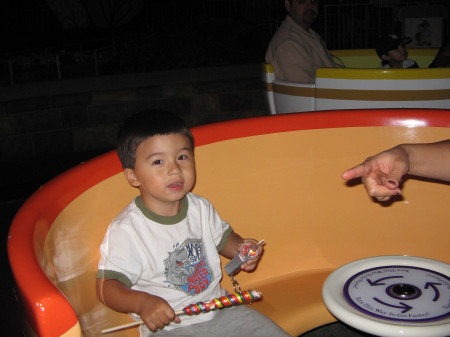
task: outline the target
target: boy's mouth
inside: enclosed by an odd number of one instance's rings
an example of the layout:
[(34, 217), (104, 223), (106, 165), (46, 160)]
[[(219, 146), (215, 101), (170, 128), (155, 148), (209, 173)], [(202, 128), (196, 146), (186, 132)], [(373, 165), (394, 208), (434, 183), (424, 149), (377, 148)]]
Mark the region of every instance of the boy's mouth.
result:
[(176, 183), (172, 183), (168, 185), (168, 188), (174, 190), (181, 190), (183, 188), (184, 184), (183, 182), (174, 182)]

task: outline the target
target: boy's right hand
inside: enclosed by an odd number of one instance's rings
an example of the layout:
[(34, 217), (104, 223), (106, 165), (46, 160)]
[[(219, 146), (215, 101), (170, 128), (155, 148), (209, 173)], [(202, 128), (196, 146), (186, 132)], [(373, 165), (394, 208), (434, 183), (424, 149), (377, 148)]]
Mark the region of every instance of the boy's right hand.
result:
[(139, 312), (137, 312), (141, 319), (152, 332), (162, 329), (171, 322), (180, 323), (180, 319), (175, 313), (173, 309), (163, 298), (149, 294), (145, 294), (144, 298), (143, 298), (139, 308)]

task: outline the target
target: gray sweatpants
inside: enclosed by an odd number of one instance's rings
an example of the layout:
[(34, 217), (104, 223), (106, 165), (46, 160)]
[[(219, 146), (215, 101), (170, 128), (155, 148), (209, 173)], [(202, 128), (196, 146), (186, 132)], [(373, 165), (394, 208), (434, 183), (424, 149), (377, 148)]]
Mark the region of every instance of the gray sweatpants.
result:
[(149, 337), (169, 336), (184, 337), (238, 337), (242, 336), (249, 337), (289, 337), (289, 335), (270, 319), (257, 311), (247, 306), (237, 306), (220, 310), (212, 320), (182, 328), (174, 329), (166, 332), (162, 331), (149, 334)]

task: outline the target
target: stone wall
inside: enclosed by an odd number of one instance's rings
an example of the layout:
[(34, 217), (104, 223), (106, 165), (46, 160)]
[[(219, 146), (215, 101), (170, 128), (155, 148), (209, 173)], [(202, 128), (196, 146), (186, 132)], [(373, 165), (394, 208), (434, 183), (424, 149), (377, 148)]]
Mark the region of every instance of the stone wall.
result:
[(89, 158), (114, 148), (118, 126), (131, 114), (144, 109), (164, 109), (173, 111), (185, 119), (189, 126), (194, 126), (231, 119), (267, 115), (267, 111), (263, 96), (262, 83), (259, 79), (259, 65), (247, 65), (163, 72), (131, 74), (69, 80), (3, 87), (0, 91), (0, 160), (3, 173), (0, 179), (2, 199), (21, 195), (36, 187), (57, 174)]

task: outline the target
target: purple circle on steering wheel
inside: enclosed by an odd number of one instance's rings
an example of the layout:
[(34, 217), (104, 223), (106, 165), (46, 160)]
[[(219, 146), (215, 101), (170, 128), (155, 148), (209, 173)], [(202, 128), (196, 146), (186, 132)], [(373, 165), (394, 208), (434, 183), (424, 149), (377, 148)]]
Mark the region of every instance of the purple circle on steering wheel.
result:
[(346, 281), (343, 291), (346, 301), (354, 308), (370, 316), (392, 321), (415, 322), (425, 322), (441, 320), (450, 317), (450, 277), (432, 270), (413, 266), (395, 265), (387, 265), (364, 270), (352, 276)]

